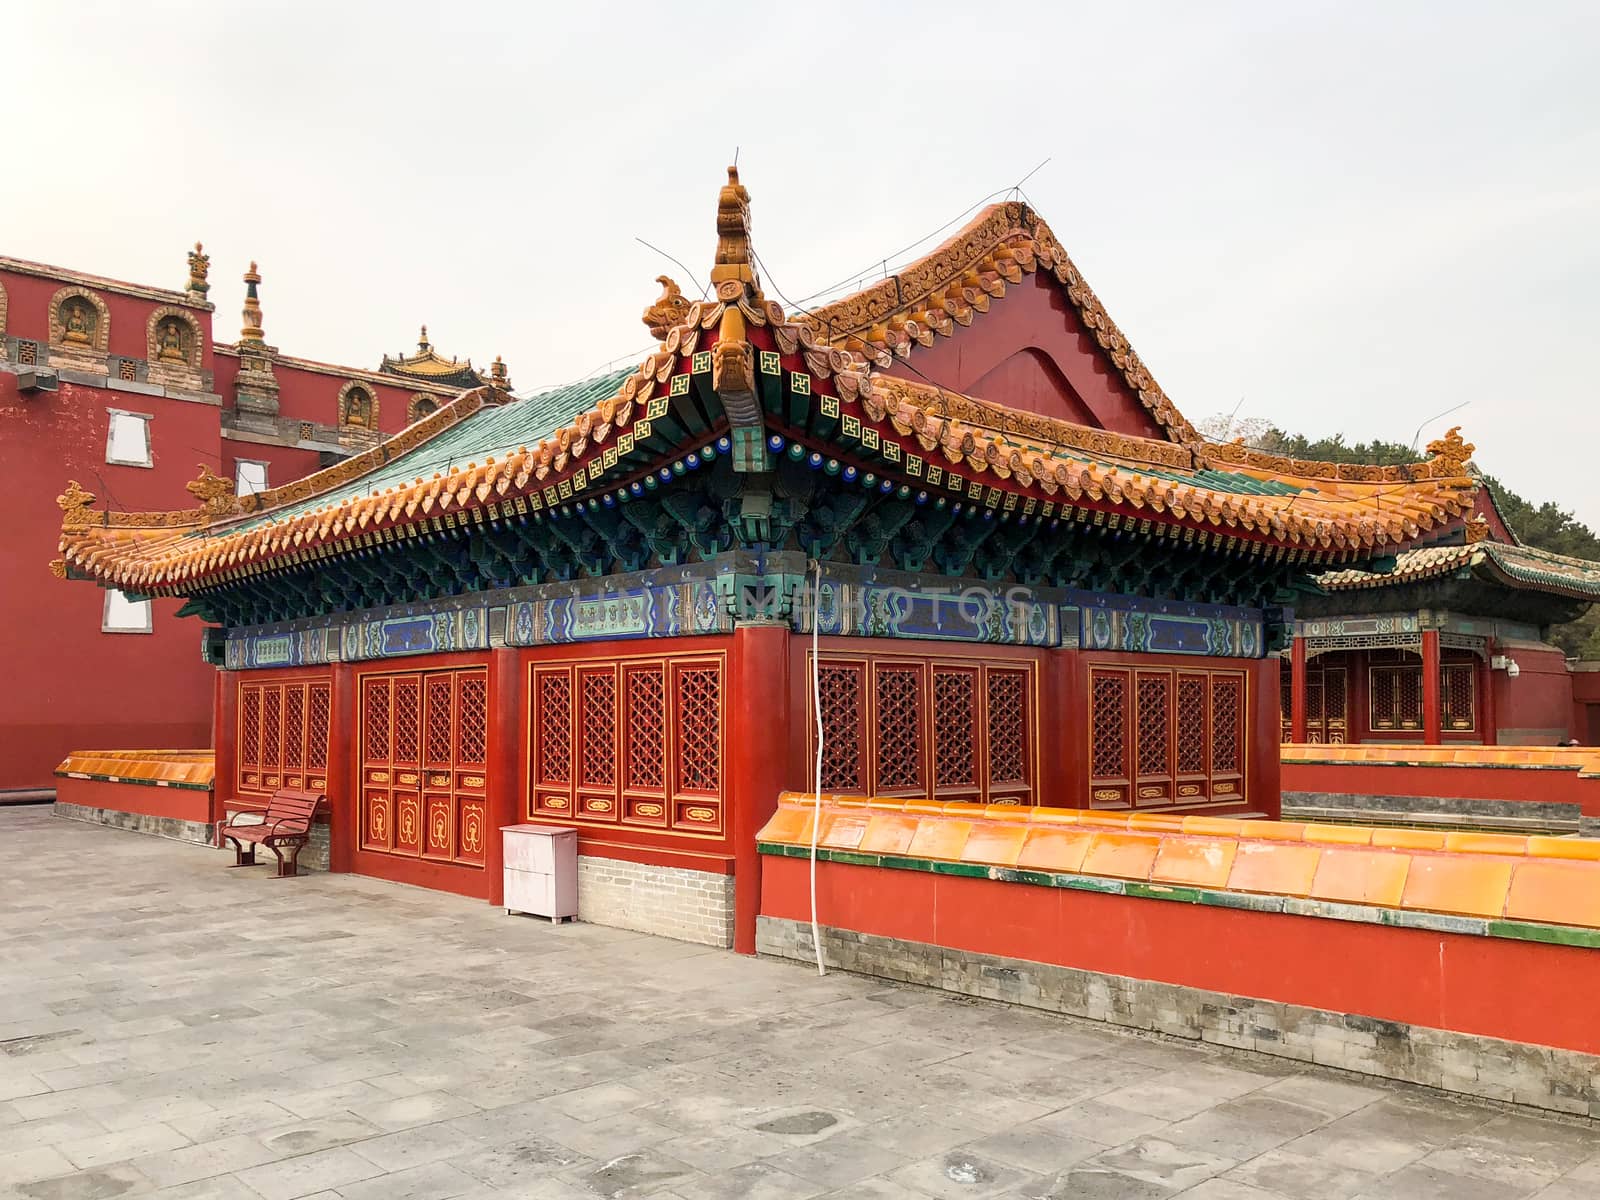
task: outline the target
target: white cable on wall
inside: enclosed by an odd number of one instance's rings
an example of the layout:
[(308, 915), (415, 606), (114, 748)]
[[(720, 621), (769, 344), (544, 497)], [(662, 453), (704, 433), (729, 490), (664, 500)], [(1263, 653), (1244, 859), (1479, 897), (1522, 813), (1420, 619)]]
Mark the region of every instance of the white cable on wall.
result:
[(824, 727), (821, 707), (819, 643), (820, 615), (819, 609), (821, 570), (820, 561), (812, 561), (813, 575), (810, 616), (812, 627), (811, 671), (813, 704), (816, 722), (816, 755), (814, 780), (815, 788), (810, 856), (810, 897), (812, 933), (819, 976), (826, 975), (818, 918), (816, 872), (820, 825), (821, 779), (823, 760)]

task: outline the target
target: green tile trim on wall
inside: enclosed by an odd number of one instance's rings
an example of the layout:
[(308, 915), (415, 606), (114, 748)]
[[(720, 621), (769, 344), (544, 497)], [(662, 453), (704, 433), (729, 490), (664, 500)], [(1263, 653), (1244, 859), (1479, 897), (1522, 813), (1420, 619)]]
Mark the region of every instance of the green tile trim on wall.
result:
[[(1600, 930), (1449, 914), (1384, 908), (1295, 897), (1223, 891), (1119, 879), (845, 851), (817, 847), (818, 861), (973, 878), (1154, 900), (1404, 928), (1430, 932), (1490, 937), (1600, 950)], [(777, 857), (810, 858), (810, 847), (758, 842), (758, 852)]]
[(161, 787), (181, 790), (212, 791), (212, 784), (127, 777), (108, 774), (95, 774), (80, 772), (70, 772), (54, 771), (56, 777), (90, 781), (105, 782), (122, 785)]

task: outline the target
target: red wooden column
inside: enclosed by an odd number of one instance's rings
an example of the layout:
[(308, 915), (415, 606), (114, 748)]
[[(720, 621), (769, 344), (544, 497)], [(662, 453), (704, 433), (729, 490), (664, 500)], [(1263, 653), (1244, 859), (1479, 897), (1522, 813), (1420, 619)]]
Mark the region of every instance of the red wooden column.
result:
[(359, 770), (357, 747), (357, 683), (354, 664), (336, 663), (331, 668), (330, 722), (327, 773), (327, 796), (329, 804), (330, 840), (329, 867), (332, 873), (352, 871), (358, 824)]
[(1251, 808), (1272, 820), (1282, 819), (1281, 758), (1282, 734), (1280, 689), (1278, 674), (1284, 667), (1281, 657), (1270, 655), (1256, 663), (1251, 673), (1253, 680), (1249, 692), (1254, 698), (1247, 708), (1245, 731), (1247, 740), (1244, 748), (1247, 766), (1246, 796)]
[(1074, 645), (1049, 652), (1046, 668), (1054, 681), (1053, 696), (1056, 707), (1054, 712), (1047, 708), (1041, 715), (1038, 728), (1041, 739), (1041, 786), (1038, 803), (1052, 807), (1086, 808), (1090, 806), (1090, 758), (1088, 673), (1078, 649)]
[(1291, 655), (1291, 742), (1298, 744), (1305, 744), (1307, 737), (1306, 689), (1307, 683), (1307, 664), (1306, 641), (1303, 636), (1297, 635), (1292, 638)]
[(517, 649), (503, 647), (492, 651), (489, 672), (490, 701), (488, 739), (489, 764), (487, 802), (488, 813), (485, 870), (488, 874), (488, 900), (493, 905), (503, 905), (503, 827), (519, 823), (523, 811), (519, 798), (519, 778), (523, 732), (526, 727), (522, 717), (522, 672)]
[(1482, 742), (1485, 746), (1498, 745), (1494, 693), (1494, 675), (1492, 665), (1495, 644), (1491, 640), (1485, 644), (1484, 656), (1478, 663), (1477, 720)]
[(761, 864), (756, 848), (756, 834), (776, 809), (778, 795), (787, 782), (785, 745), (792, 722), (806, 720), (805, 707), (792, 711), (788, 676), (790, 627), (784, 622), (752, 621), (738, 623), (733, 634), (732, 677), (727, 707), (729, 718), (725, 744), (734, 856), (735, 915), (734, 948), (737, 953), (755, 954), (756, 919), (760, 910)]
[(1428, 629), (1421, 633), (1424, 744), (1437, 745), (1442, 742), (1441, 677), (1439, 631)]
[(209, 818), (214, 825), (225, 818), (224, 801), (233, 794), (237, 778), (237, 750), (236, 745), (238, 688), (235, 673), (220, 668), (215, 671), (213, 690), (212, 744), (214, 755), (214, 778)]

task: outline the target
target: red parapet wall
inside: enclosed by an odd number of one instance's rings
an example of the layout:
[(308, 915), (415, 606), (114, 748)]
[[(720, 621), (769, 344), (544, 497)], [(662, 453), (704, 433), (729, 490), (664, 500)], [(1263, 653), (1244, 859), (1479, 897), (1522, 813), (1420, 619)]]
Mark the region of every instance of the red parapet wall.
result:
[[(956, 950), (1020, 959), (1520, 1042), (1600, 1055), (1600, 1023), (1594, 1020), (1592, 997), (1600, 986), (1600, 954), (1592, 949), (1200, 905), (949, 875), (823, 862), (817, 868), (819, 922), (828, 927)], [(809, 864), (804, 858), (768, 856), (763, 865), (762, 916), (810, 922)]]
[(1586, 817), (1600, 817), (1600, 751), (1590, 748), (1338, 746), (1285, 744), (1282, 749), (1282, 791), (1288, 795), (1376, 796), (1572, 804)]
[(56, 767), (56, 803), (159, 819), (175, 820), (201, 826), (211, 822), (214, 762), (210, 751), (112, 751), (75, 751)]

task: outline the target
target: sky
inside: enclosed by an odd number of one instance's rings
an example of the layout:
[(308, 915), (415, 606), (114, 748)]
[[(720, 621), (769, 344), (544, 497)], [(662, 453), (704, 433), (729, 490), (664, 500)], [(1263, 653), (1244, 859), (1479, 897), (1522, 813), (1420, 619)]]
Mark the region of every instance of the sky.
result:
[(737, 153), (768, 289), (796, 301), (878, 264), (1019, 182), (1172, 399), (1192, 421), (1233, 413), (1308, 434), (1425, 442), (1460, 423), (1481, 467), (1533, 501), (1554, 500), (1600, 530), (1600, 71), (1600, 6), (1592, 3), (1076, 3), (762, 4), (210, 3), (0, 0), (13, 121), (0, 207), (0, 253), (152, 285), (181, 287), (194, 240), (211, 252), (217, 337), (233, 338), (248, 260), (259, 260), (267, 340), (289, 354), (368, 367), (413, 345), (424, 322), (437, 349), (481, 363), (504, 354), (519, 392), (576, 379), (648, 349), (639, 313), (657, 294), (656, 275), (705, 277), (715, 245), (714, 206), (726, 165)]

